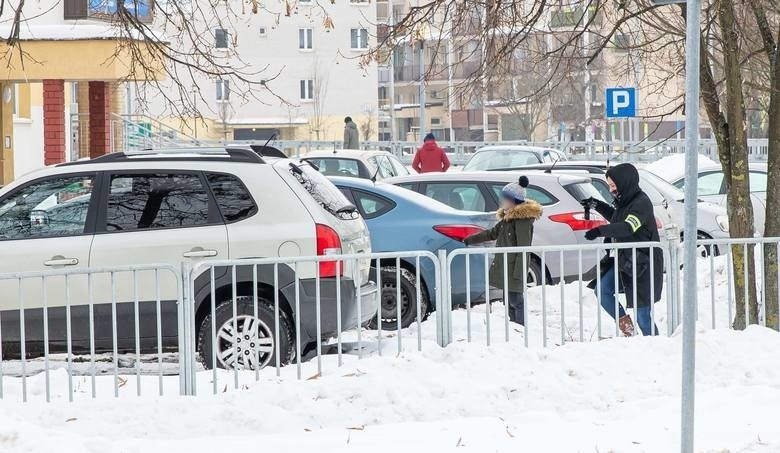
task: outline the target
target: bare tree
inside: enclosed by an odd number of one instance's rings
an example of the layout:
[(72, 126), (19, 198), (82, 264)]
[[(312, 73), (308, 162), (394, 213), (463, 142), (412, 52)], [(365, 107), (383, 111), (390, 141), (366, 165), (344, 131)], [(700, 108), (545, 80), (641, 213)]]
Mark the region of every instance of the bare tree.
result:
[(363, 110), (364, 118), (360, 122), (358, 126), (362, 137), (363, 141), (367, 141), (371, 140), (374, 134), (377, 130), (375, 121), (376, 117), (376, 109), (372, 104), (367, 104)]
[(315, 139), (319, 140), (323, 137), (327, 137), (326, 113), (328, 98), (328, 88), (329, 80), (328, 73), (322, 69), (319, 59), (315, 58), (312, 67), (311, 105), (312, 106), (310, 120), (310, 131), (314, 133)]
[[(577, 86), (589, 71), (602, 70), (613, 80), (640, 84), (643, 89), (658, 95), (659, 103), (653, 109), (642, 112), (646, 120), (660, 120), (683, 109), (683, 91), (679, 82), (684, 74), (684, 6), (659, 6), (649, 0), (622, 1), (594, 0), (535, 0), (523, 3), (503, 0), (465, 0), (457, 2), (432, 0), (409, 8), (406, 15), (388, 29), (377, 48), (392, 47), (424, 38), (429, 46), (445, 48), (447, 40), (472, 43), (470, 54), (458, 54), (450, 65), (471, 68), (457, 88), (462, 92), (470, 91), (481, 97), (481, 87), (499, 86), (507, 80), (518, 51), (522, 53), (527, 67), (541, 69), (542, 82), (524, 98), (542, 102), (564, 96), (560, 112), (556, 112), (553, 101), (553, 115), (567, 113), (579, 124), (580, 113), (566, 107), (585, 91)], [(780, 5), (774, 0), (754, 0), (737, 6), (733, 0), (705, 0), (703, 10), (701, 80), (701, 101), (718, 147), (719, 158), (726, 176), (730, 230), (733, 237), (753, 237), (754, 230), (748, 166), (746, 98), (771, 99), (768, 103), (770, 143), (769, 207), (780, 208), (780, 109), (778, 94), (777, 42), (780, 38)], [(758, 321), (756, 288), (750, 278), (754, 273), (754, 249), (739, 247), (733, 250), (737, 306), (734, 327), (739, 328)], [(780, 235), (780, 219), (769, 214), (766, 227), (767, 234)], [(776, 288), (767, 318), (777, 323)], [(771, 248), (765, 256), (769, 266), (777, 266), (777, 249)], [(621, 53), (618, 58), (608, 51), (620, 42)], [(542, 37), (545, 45), (534, 45)]]

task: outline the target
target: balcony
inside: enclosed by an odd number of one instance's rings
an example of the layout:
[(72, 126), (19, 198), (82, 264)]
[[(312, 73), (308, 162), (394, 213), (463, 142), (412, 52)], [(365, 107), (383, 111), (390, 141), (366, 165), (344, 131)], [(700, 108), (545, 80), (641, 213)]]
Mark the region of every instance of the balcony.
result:
[[(394, 70), (395, 82), (415, 82), (420, 80), (420, 69), (419, 65), (405, 65), (403, 66), (396, 66)], [(446, 65), (438, 64), (431, 65), (424, 68), (427, 81), (442, 81), (448, 79), (448, 73)]]
[(481, 66), (480, 61), (476, 60), (468, 60), (455, 64), (453, 78), (456, 79), (471, 79), (478, 76)]

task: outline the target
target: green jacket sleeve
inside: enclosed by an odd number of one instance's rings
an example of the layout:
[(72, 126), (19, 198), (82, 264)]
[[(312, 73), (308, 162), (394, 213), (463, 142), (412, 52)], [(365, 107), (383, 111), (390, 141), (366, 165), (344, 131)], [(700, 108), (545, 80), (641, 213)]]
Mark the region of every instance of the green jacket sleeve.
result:
[(485, 242), (494, 241), (497, 239), (500, 229), (500, 226), (502, 222), (498, 222), (495, 226), (488, 230), (483, 231), (470, 236), (463, 241), (468, 245), (481, 243)]
[[(517, 241), (517, 246), (522, 247), (529, 246), (532, 244), (533, 234), (533, 222), (530, 220), (521, 221), (515, 222), (515, 230)], [(523, 262), (522, 254), (518, 254), (517, 261), (517, 265), (514, 266), (512, 278), (517, 279), (523, 279), (526, 272), (526, 268), (530, 259), (530, 255), (526, 254), (525, 266), (522, 266)]]

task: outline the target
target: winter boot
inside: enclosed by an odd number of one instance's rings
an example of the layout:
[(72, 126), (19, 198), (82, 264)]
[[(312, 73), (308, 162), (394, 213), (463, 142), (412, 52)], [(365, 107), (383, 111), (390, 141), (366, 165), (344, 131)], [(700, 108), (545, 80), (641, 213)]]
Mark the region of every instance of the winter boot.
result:
[(625, 337), (631, 337), (635, 335), (635, 330), (633, 322), (629, 315), (625, 315), (620, 317), (618, 322), (620, 331), (622, 332)]

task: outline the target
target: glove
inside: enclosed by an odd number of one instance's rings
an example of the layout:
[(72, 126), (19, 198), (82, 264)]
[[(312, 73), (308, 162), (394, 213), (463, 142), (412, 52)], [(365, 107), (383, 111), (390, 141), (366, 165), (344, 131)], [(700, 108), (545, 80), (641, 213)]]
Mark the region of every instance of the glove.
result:
[(580, 203), (585, 209), (593, 209), (597, 208), (599, 204), (599, 200), (596, 199), (592, 197), (589, 197), (589, 198), (581, 200)]
[(595, 228), (588, 230), (585, 234), (585, 238), (588, 240), (594, 240), (601, 236), (601, 234), (600, 227), (595, 227)]

